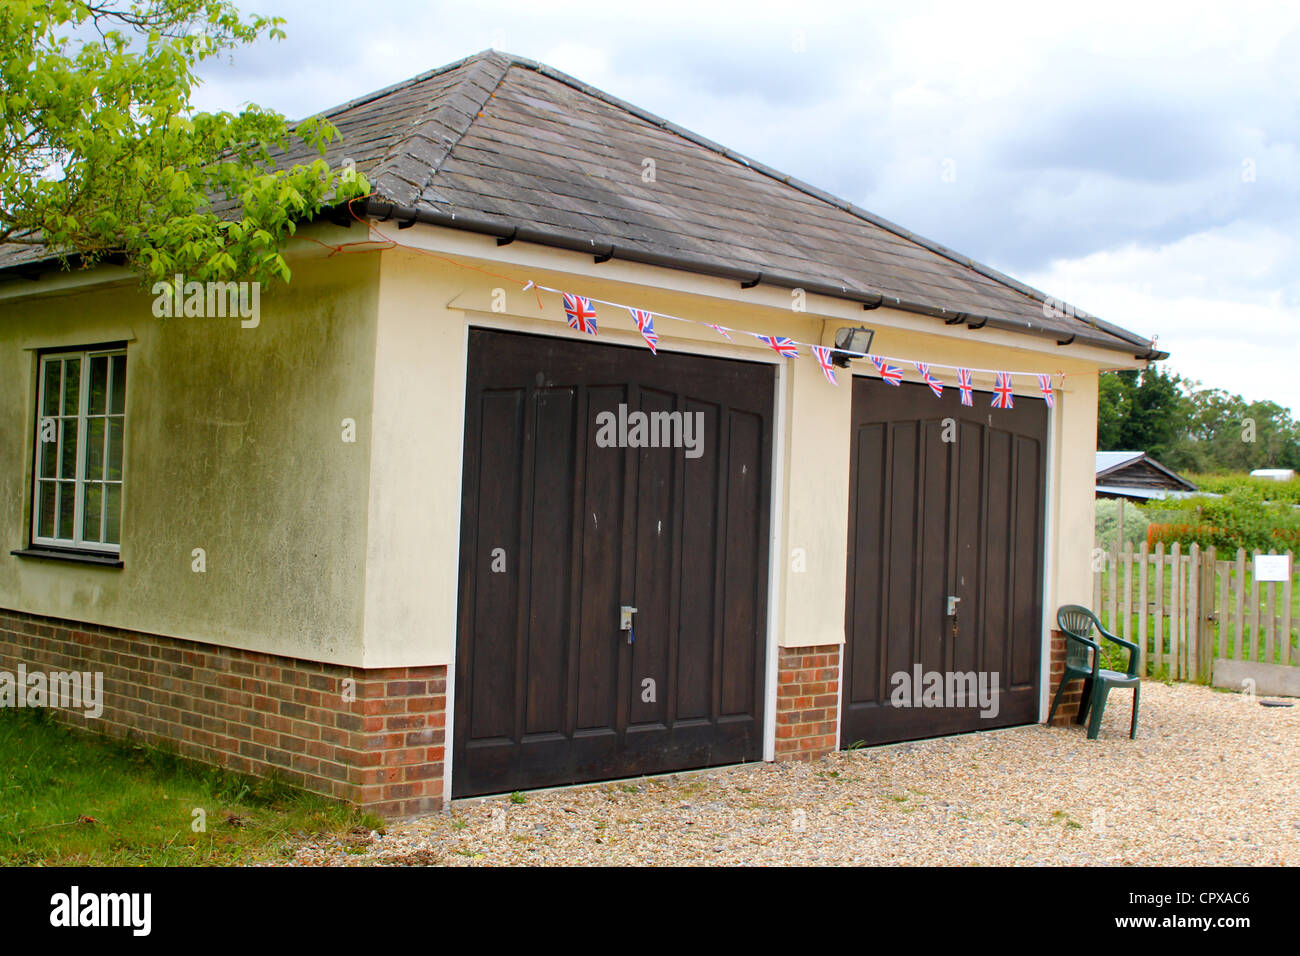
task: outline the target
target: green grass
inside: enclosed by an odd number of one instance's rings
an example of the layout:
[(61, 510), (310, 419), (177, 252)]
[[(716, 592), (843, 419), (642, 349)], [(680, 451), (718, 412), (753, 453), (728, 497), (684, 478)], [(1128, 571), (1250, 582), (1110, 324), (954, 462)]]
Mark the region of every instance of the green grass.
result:
[[(272, 781), (246, 777), (186, 760), (170, 752), (64, 728), (43, 711), (0, 709), (0, 865), (215, 865), (244, 864), (281, 856), (293, 839), (330, 833), (355, 844), (383, 824), (378, 819), (346, 805)], [(197, 808), (206, 812), (206, 832), (194, 832)]]

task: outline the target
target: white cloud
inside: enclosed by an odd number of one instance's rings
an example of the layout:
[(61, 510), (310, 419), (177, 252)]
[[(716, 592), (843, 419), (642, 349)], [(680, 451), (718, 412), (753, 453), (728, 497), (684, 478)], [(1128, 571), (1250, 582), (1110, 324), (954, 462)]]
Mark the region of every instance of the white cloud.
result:
[(1198, 233), (1161, 247), (1127, 246), (1069, 260), (1055, 260), (1047, 270), (1025, 276), (1026, 281), (1120, 325), (1158, 335), (1159, 347), (1171, 353), (1170, 367), (1189, 378), (1257, 400), (1271, 400), (1300, 411), (1300, 242), (1294, 234), (1268, 228), (1234, 226)]

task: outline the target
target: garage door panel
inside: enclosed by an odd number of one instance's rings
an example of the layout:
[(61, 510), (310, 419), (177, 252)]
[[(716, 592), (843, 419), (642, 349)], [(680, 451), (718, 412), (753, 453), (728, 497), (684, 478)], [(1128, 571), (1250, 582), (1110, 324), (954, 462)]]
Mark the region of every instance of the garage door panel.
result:
[[(1043, 452), (1040, 442), (1019, 436), (1016, 441), (1016, 458), (1017, 466), (1014, 538), (1013, 593), (1022, 595), (1039, 587), (1042, 553), (1036, 531), (1042, 521), (1039, 496), (1031, 491), (1042, 486), (1044, 480), (1041, 470)], [(1008, 670), (1012, 687), (1020, 688), (1032, 686), (1037, 678), (1037, 658), (1034, 651), (1042, 620), (1036, 618), (1036, 605), (1023, 601), (1016, 601), (1011, 660)], [(1033, 547), (1025, 546), (1032, 541)]]
[(984, 651), (980, 660), (980, 670), (996, 671), (1005, 677), (1007, 672), (1006, 639), (1011, 627), (1011, 603), (1014, 596), (1010, 586), (1010, 564), (1014, 534), (1008, 491), (1013, 476), (1011, 436), (1001, 431), (986, 430), (986, 447), (987, 463), (984, 478), (983, 506), (990, 531), (986, 538), (982, 565), (984, 570), (982, 641)]
[(685, 407), (691, 413), (704, 415), (705, 452), (695, 459), (683, 457), (682, 463), (680, 608), (676, 624), (679, 637), (676, 659), (674, 707), (677, 720), (711, 717), (715, 666), (714, 661), (715, 634), (718, 625), (716, 604), (719, 544), (718, 502), (721, 476), (719, 468), (721, 440), (719, 408), (714, 404), (688, 401)]
[[(461, 796), (756, 759), (761, 755), (762, 697), (773, 384), (772, 367), (499, 332), (471, 330), (467, 397), (453, 794)], [(699, 457), (686, 457), (687, 448), (636, 448), (631, 413), (700, 413), (704, 427)], [(487, 564), (488, 538), (507, 542), (511, 572), (495, 582)], [(619, 447), (602, 447), (597, 438), (602, 411), (630, 427)], [(620, 604), (636, 605), (635, 641), (618, 628)], [(669, 437), (684, 438), (679, 419)]]
[[(680, 450), (666, 447), (641, 449), (635, 453), (637, 495), (636, 571), (635, 598), (635, 641), (631, 648), (630, 724), (668, 721), (668, 696), (659, 692), (659, 688), (667, 688), (670, 659), (674, 645), (673, 570), (678, 532), (675, 519), (674, 485)], [(674, 412), (675, 396), (661, 392), (641, 390), (639, 409), (649, 415)]]
[(945, 603), (948, 592), (946, 568), (950, 560), (948, 526), (950, 518), (949, 497), (949, 443), (943, 441), (943, 424), (938, 421), (924, 421), (919, 424), (921, 439), (918, 446), (919, 495), (916, 522), (918, 556), (912, 604), (916, 612), (912, 631), (916, 643), (914, 660), (919, 660), (925, 669), (944, 670), (948, 667), (947, 652), (951, 643), (946, 626)]
[(980, 500), (986, 465), (986, 456), (981, 426), (971, 422), (960, 422), (956, 429), (956, 444), (963, 452), (954, 457), (953, 472), (954, 488), (952, 499), (955, 504), (954, 527), (954, 594), (961, 599), (958, 608), (958, 639), (952, 642), (952, 666), (954, 670), (968, 671), (985, 669), (981, 654), (987, 602), (983, 590), (985, 539), (991, 526), (982, 507), (968, 507), (965, 502)]
[(598, 447), (596, 418), (602, 411), (617, 414), (619, 405), (627, 401), (626, 387), (604, 385), (588, 389), (586, 456), (583, 485), (580, 492), (582, 529), (579, 572), (580, 630), (577, 650), (578, 676), (571, 695), (576, 701), (575, 730), (614, 727), (617, 721), (618, 693), (618, 651), (610, 639), (609, 620), (616, 620), (623, 586), (620, 571), (623, 543), (625, 461), (621, 449)]
[[(849, 551), (857, 560), (848, 565), (852, 576), (850, 594), (880, 593), (884, 548), (884, 496), (887, 441), (887, 426), (883, 424), (867, 424), (855, 427), (856, 442), (851, 460), (856, 479), (851, 499), (855, 503), (849, 530), (853, 538)], [(879, 654), (863, 653), (845, 661), (848, 674), (846, 704), (880, 702), (885, 691), (883, 651)], [(877, 601), (874, 606), (851, 616), (846, 629), (846, 639), (860, 647), (883, 647), (879, 639), (883, 618), (884, 601)]]
[[(530, 558), (528, 570), (527, 691), (525, 733), (533, 734), (559, 730), (567, 725), (562, 689), (568, 680), (569, 647), (571, 636), (566, 626), (570, 596), (569, 574), (556, 573), (557, 569), (570, 569), (573, 562), (572, 543), (573, 503), (568, 491), (575, 479), (575, 463), (572, 455), (536, 454), (532, 455), (532, 507), (529, 539), (524, 552), (510, 551), (511, 560), (518, 560), (526, 553)], [(534, 449), (573, 447), (577, 413), (577, 395), (574, 389), (538, 389), (534, 401), (536, 442)]]
[(519, 612), (519, 574), (492, 574), (491, 565), (503, 552), (507, 561), (517, 560), (519, 553), (520, 504), (523, 461), (518, 455), (523, 429), (524, 391), (513, 389), (484, 393), (479, 406), (482, 438), (478, 448), (480, 481), (488, 480), (484, 508), (479, 512), (472, 558), (483, 570), (484, 586), (476, 593), (476, 623), (480, 629), (468, 675), (474, 688), (476, 730), (484, 737), (508, 736), (514, 732), (512, 708), (501, 704), (515, 693), (516, 646), (509, 636), (514, 630)]
[(888, 548), (879, 556), (882, 586), (878, 594), (885, 607), (885, 629), (880, 636), (884, 644), (883, 676), (887, 688), (890, 674), (908, 670), (916, 656), (915, 608), (917, 545), (918, 494), (915, 481), (919, 440), (917, 423), (907, 422), (891, 426), (891, 446), (889, 480), (885, 492), (888, 510), (885, 526)]
[(765, 552), (767, 514), (765, 509), (762, 420), (756, 415), (732, 410), (728, 416), (729, 430), (726, 459), (722, 466), (727, 476), (724, 581), (725, 604), (720, 665), (716, 672), (720, 682), (720, 716), (752, 713), (758, 704), (755, 682), (757, 647), (752, 635), (763, 629), (760, 610), (764, 569), (757, 561)]
[[(846, 610), (845, 685), (841, 743), (878, 743), (1024, 723), (1036, 719), (1041, 641), (1041, 592), (1046, 413), (1041, 401), (1019, 397), (1014, 410), (990, 410), (988, 394), (977, 394), (977, 407), (961, 407), (954, 389), (938, 400), (922, 385), (891, 386), (875, 379), (855, 378), (853, 389), (853, 447)], [(915, 706), (893, 706), (894, 675), (906, 674), (912, 692), (917, 674), (974, 675), (989, 691), (996, 676), (999, 693), (997, 716), (981, 717), (979, 706)], [(947, 596), (959, 597), (956, 616), (947, 615)]]

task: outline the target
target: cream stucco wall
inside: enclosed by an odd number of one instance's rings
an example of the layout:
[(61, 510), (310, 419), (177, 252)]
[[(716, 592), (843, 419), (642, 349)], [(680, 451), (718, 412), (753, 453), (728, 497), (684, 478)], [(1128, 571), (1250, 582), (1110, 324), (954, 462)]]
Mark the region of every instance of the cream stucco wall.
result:
[[(367, 574), (366, 661), (372, 666), (454, 662), (466, 332), (473, 324), (569, 337), (558, 295), (521, 288), (525, 280), (655, 311), (830, 345), (839, 326), (865, 324), (877, 330), (872, 350), (881, 354), (982, 368), (1066, 373), (1065, 387), (1052, 418), (1044, 622), (1059, 603), (1087, 599), (1092, 536), (1096, 394), (1099, 369), (1139, 365), (1125, 356), (997, 331), (946, 327), (938, 320), (811, 296), (797, 312), (790, 291), (765, 287), (742, 291), (737, 283), (615, 261), (596, 265), (590, 256), (515, 243), (501, 248), (490, 238), (417, 225), (400, 233), (403, 247), (382, 253), (375, 395), (376, 422), (370, 505), (372, 532)], [(832, 388), (809, 356), (787, 363), (753, 340), (728, 343), (710, 329), (659, 318), (660, 348), (772, 362), (779, 366), (772, 554), (771, 626), (777, 646), (814, 646), (843, 643), (851, 390), (847, 371)], [(640, 343), (631, 318), (599, 304), (600, 342)], [(976, 387), (990, 387), (992, 375), (976, 374)], [(1028, 379), (1016, 386), (1036, 397)]]
[(366, 565), (365, 664), (374, 667), (450, 662), (454, 647), (460, 520), (460, 470), (465, 396), (467, 327), (463, 312), (446, 306), (461, 290), (441, 268), (402, 250), (384, 253), (381, 269), (373, 403), (374, 429), (368, 509), (370, 528)]
[(1092, 553), (1095, 537), (1095, 457), (1097, 425), (1098, 375), (1094, 373), (1069, 375), (1064, 400), (1058, 403), (1053, 441), (1053, 478), (1057, 483), (1056, 493), (1049, 503), (1049, 516), (1055, 519), (1054, 540), (1050, 556), (1057, 563), (1049, 569), (1047, 609), (1055, 626), (1055, 608), (1068, 603), (1090, 604), (1092, 595)]
[[(93, 280), (114, 277), (114, 270), (12, 281), (0, 286), (0, 608), (311, 659), (360, 664), (362, 652), (372, 389), (380, 257), (365, 255), (295, 257), (292, 285), (262, 292), (258, 327), (242, 328), (239, 318), (155, 318), (152, 294), (132, 278), (106, 285)], [(121, 570), (10, 554), (29, 545), (37, 349), (86, 346), (126, 340), (128, 359)], [(342, 422), (356, 421), (356, 442), (344, 442)], [(206, 571), (193, 571), (195, 548), (206, 554)]]

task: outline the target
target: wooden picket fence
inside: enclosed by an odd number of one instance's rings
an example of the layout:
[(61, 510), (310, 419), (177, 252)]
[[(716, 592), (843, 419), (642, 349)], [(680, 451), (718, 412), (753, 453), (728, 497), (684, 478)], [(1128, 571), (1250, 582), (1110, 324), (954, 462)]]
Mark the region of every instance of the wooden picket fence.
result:
[(1214, 547), (1202, 550), (1195, 544), (1185, 551), (1176, 542), (1167, 550), (1162, 542), (1152, 549), (1144, 542), (1136, 552), (1126, 542), (1124, 550), (1098, 548), (1095, 552), (1093, 608), (1109, 631), (1141, 647), (1144, 675), (1208, 683), (1214, 658), (1300, 666), (1300, 648), (1293, 625), (1293, 599), (1300, 595), (1294, 558), (1290, 561), (1291, 575), (1283, 582), (1254, 581), (1252, 556), (1240, 548), (1232, 559), (1220, 559)]

